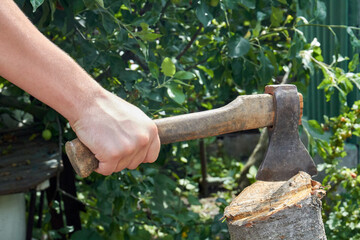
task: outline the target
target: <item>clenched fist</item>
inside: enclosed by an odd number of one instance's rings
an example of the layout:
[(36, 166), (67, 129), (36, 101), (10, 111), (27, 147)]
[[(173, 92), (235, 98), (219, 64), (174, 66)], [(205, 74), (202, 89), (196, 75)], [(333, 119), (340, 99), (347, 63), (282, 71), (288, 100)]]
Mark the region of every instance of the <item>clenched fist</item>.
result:
[(70, 124), (80, 140), (94, 153), (99, 162), (99, 166), (96, 172), (105, 175), (110, 175), (111, 173), (120, 171), (126, 168), (131, 169), (135, 169), (140, 163), (149, 163), (153, 162), (157, 159), (160, 147), (160, 142), (156, 126), (153, 121), (146, 116), (141, 110), (112, 94), (105, 91), (100, 96), (96, 96), (84, 109), (82, 113), (78, 114), (79, 118)]

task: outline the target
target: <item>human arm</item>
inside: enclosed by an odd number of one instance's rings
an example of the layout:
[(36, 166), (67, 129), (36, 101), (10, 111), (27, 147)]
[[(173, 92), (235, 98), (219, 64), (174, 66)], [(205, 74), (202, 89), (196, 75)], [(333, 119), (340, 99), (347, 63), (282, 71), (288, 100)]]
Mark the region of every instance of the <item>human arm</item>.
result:
[(125, 168), (133, 169), (143, 162), (154, 162), (158, 155), (160, 144), (156, 126), (141, 110), (105, 90), (95, 81), (70, 57), (56, 46), (38, 31), (15, 4), (12, 0), (3, 0), (0, 9), (0, 75), (56, 110), (67, 119), (80, 140), (92, 151), (100, 162), (97, 172), (107, 175)]

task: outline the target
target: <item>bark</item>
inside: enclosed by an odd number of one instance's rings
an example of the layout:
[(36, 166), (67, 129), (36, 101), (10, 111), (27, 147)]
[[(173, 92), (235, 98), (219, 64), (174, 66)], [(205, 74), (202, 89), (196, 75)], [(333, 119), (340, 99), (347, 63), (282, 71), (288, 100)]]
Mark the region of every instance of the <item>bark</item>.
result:
[(238, 239), (243, 240), (251, 239), (264, 240), (278, 239), (281, 240), (287, 239), (296, 240), (325, 240), (326, 237), (321, 215), (321, 198), (325, 195), (325, 191), (322, 189), (321, 184), (311, 179), (310, 175), (304, 172), (300, 172), (295, 176), (287, 181), (272, 182), (258, 181), (248, 187), (234, 199), (230, 205), (225, 210), (225, 216), (227, 220), (230, 235), (232, 240)]

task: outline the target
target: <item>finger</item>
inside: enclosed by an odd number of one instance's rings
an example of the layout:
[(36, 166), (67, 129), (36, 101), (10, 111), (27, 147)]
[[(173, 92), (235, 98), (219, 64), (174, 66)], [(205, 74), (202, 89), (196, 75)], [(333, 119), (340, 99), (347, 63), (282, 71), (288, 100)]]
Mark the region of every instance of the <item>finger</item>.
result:
[(150, 146), (144, 159), (143, 163), (152, 163), (156, 161), (159, 155), (160, 148), (161, 142), (160, 144), (160, 139), (158, 135), (156, 135), (156, 137), (152, 142)]
[(143, 149), (143, 150), (138, 152), (135, 156), (128, 161), (128, 166), (127, 164), (126, 168), (131, 169), (136, 169), (143, 161), (147, 153), (147, 151)]
[(142, 148), (130, 155), (126, 155), (123, 159), (120, 160), (116, 168), (116, 170), (117, 172), (122, 170), (126, 168), (131, 169), (135, 169), (142, 163), (150, 146), (148, 146), (143, 148)]
[(95, 169), (95, 173), (96, 172), (103, 175), (107, 176), (112, 174), (116, 169), (116, 165), (117, 163), (113, 161), (111, 162), (101, 162), (100, 160), (99, 165), (97, 169)]

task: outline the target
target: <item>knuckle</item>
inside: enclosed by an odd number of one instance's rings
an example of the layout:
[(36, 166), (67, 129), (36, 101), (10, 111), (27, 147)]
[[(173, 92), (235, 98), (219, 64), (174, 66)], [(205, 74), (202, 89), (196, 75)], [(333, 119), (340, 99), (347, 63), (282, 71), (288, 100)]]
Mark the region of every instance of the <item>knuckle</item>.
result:
[(117, 161), (121, 158), (122, 154), (120, 150), (116, 148), (112, 148), (114, 149), (108, 150), (108, 155), (110, 160), (113, 161)]
[(152, 123), (149, 127), (149, 132), (151, 136), (155, 136), (158, 135), (158, 129), (155, 123)]
[(136, 145), (134, 144), (128, 143), (124, 143), (123, 146), (122, 152), (122, 156), (127, 157), (125, 156), (130, 156), (134, 154), (136, 150)]
[(137, 145), (140, 147), (145, 147), (149, 144), (150, 140), (150, 137), (148, 135), (142, 134), (138, 136), (137, 137)]

